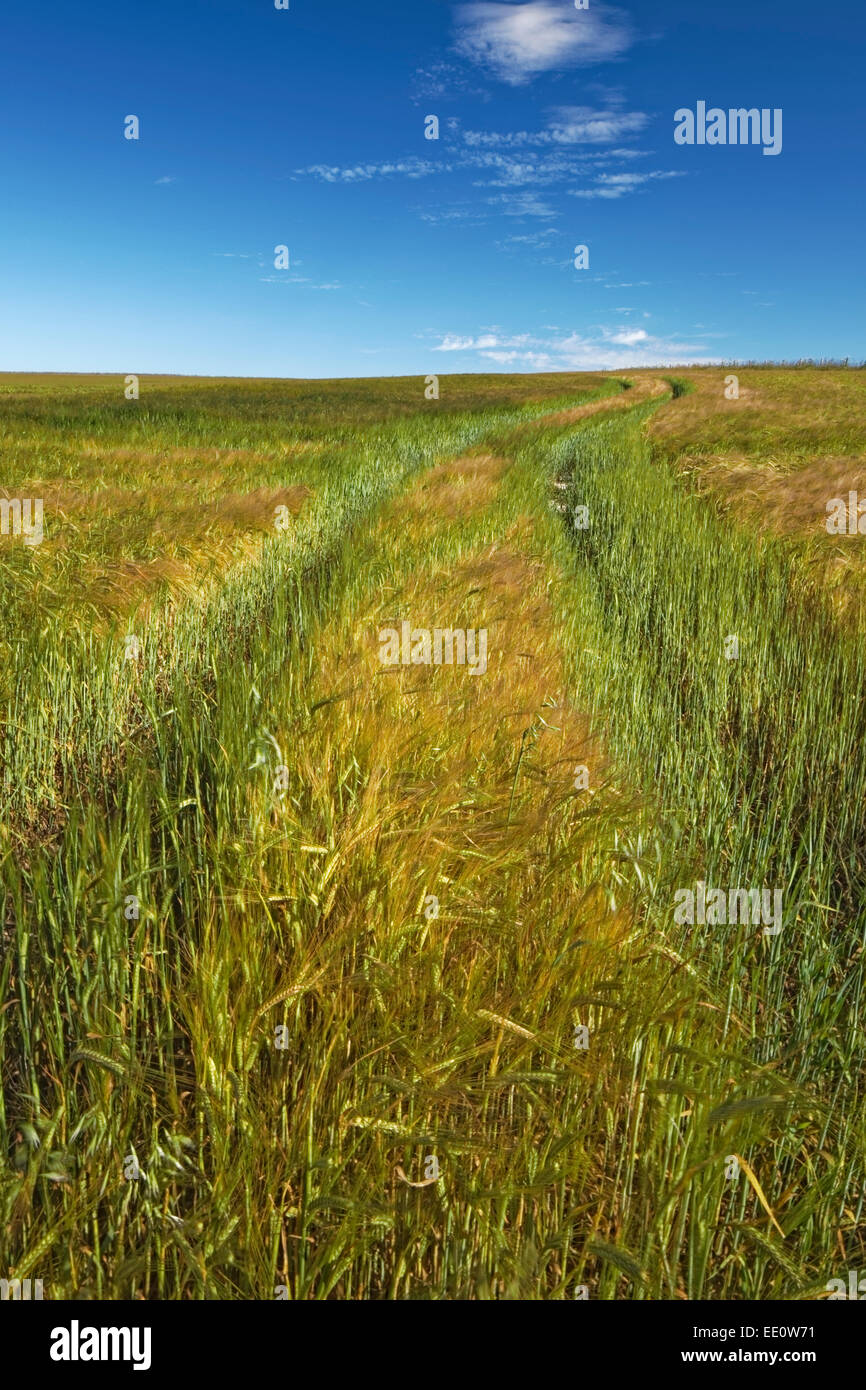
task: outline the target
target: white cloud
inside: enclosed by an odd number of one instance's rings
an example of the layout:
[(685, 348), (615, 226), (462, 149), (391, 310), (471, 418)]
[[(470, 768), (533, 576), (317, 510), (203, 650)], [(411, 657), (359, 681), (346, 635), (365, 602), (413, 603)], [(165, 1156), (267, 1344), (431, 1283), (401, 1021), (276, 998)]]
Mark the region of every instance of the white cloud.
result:
[[(549, 185), (590, 176), (596, 177), (599, 164), (642, 155), (637, 151), (585, 151), (575, 154), (560, 148), (540, 153), (527, 149), (525, 154), (512, 152), (513, 147), (529, 142), (548, 144), (554, 141), (548, 132), (534, 137), (525, 132), (486, 135), (469, 132), (469, 149), (460, 152), (450, 161), (430, 161), (412, 157), (347, 166), (314, 165), (294, 170), (294, 177), (311, 177), (330, 184), (360, 184), (379, 178), (402, 177), (414, 180), (442, 173), (477, 170), (490, 172), (494, 177), (477, 181), (480, 186), (509, 187), (530, 183)], [(645, 180), (649, 175), (625, 174), (614, 177), (623, 182)], [(505, 151), (488, 147), (497, 144), (505, 145)]]
[(396, 178), (419, 180), (438, 174), (457, 174), (479, 170), (491, 176), (475, 180), (475, 186), (513, 188), (528, 185), (548, 186), (595, 180), (596, 187), (577, 192), (575, 196), (617, 198), (628, 185), (671, 175), (634, 173), (599, 176), (598, 169), (645, 157), (647, 152), (620, 147), (600, 148), (607, 142), (640, 130), (648, 119), (642, 112), (596, 111), (587, 107), (556, 107), (549, 115), (548, 128), (540, 131), (489, 132), (452, 130), (445, 159), (425, 159), (414, 155), (364, 162), (349, 166), (320, 164), (294, 169), (293, 178), (311, 177), (329, 184), (358, 185), (379, 179)]
[(555, 116), (550, 123), (550, 136), (555, 143), (568, 144), (603, 144), (643, 130), (650, 119), (644, 112), (595, 111), (591, 108), (566, 106), (557, 108)]
[[(356, 185), (380, 178), (401, 177), (415, 180), (442, 173), (481, 171), (491, 176), (475, 180), (475, 186), (510, 188), (526, 185), (550, 186), (585, 179), (595, 179), (600, 188), (636, 185), (649, 179), (674, 175), (624, 173), (620, 175), (599, 175), (599, 166), (638, 152), (614, 151), (572, 153), (561, 148), (547, 149), (542, 153), (529, 149), (517, 154), (507, 143), (513, 139), (519, 145), (517, 137), (526, 133), (517, 131), (514, 136), (498, 135), (484, 138), (484, 144), (502, 141), (506, 146), (505, 150), (482, 147), (482, 139), (461, 151), (450, 161), (434, 162), (413, 157), (348, 166), (315, 165), (293, 171), (295, 177), (311, 177), (330, 184)], [(577, 196), (620, 197), (621, 191), (581, 194)]]
[(534, 193), (526, 192), (508, 194), (501, 194), (490, 197), (485, 201), (492, 206), (499, 207), (507, 216), (526, 217), (536, 217), (544, 219), (556, 218), (558, 214), (545, 203), (541, 202)]
[(587, 189), (572, 189), (568, 191), (571, 196), (587, 199), (617, 199), (653, 180), (674, 178), (684, 176), (684, 171), (653, 171), (644, 173), (602, 174), (597, 175), (595, 186)]
[[(554, 107), (545, 130), (538, 131), (490, 132), (467, 130), (463, 132), (463, 140), (470, 148), (515, 147), (542, 145), (602, 145), (642, 131), (650, 119), (644, 112), (599, 111), (589, 107)], [(621, 158), (638, 157), (641, 152), (617, 148), (609, 153)]]
[(560, 235), (555, 229), (549, 226), (535, 232), (519, 235), (510, 235), (501, 243), (496, 243), (501, 247), (509, 247), (522, 245), (535, 246), (544, 246), (551, 236)]
[(345, 288), (338, 282), (314, 283), (307, 277), (292, 275), (272, 275), (258, 277), (260, 282), (285, 285), (302, 285), (306, 288), (315, 291), (330, 291)]
[(646, 173), (621, 173), (615, 174), (603, 173), (598, 176), (598, 182), (608, 185), (629, 188), (634, 187), (653, 179), (663, 179), (679, 177), (683, 176), (684, 171), (654, 171)]
[(596, 0), (588, 10), (577, 11), (571, 0), (534, 0), (520, 4), (498, 3), (494, 0), (477, 0), (457, 7), (457, 50), (465, 57), (489, 70), (501, 80), (511, 85), (522, 85), (539, 73), (566, 69), (610, 60), (622, 54), (631, 44), (631, 36), (626, 22), (619, 12)]
[(451, 100), (468, 96), (488, 101), (489, 95), (485, 90), (474, 85), (469, 79), (465, 71), (458, 65), (441, 61), (435, 61), (427, 68), (416, 69), (411, 82), (412, 96), (415, 102), (433, 100)]
[(575, 333), (548, 338), (538, 338), (528, 334), (512, 336), (487, 335), (469, 336), (448, 333), (432, 351), (471, 353), (483, 361), (495, 362), (499, 365), (522, 365), (532, 370), (606, 370), (693, 363), (710, 365), (722, 359), (703, 356), (705, 349), (700, 345), (652, 336), (643, 330), (601, 327), (591, 337)]
[(456, 351), (479, 351), (487, 355), (494, 349), (524, 347), (533, 341), (528, 334), (509, 338), (500, 338), (494, 333), (488, 333), (475, 337), (461, 337), (457, 335), (447, 334), (439, 345), (435, 346), (432, 350), (441, 352)]
[(448, 208), (434, 208), (426, 207), (420, 210), (418, 214), (421, 219), (432, 224), (437, 224), (447, 222), (477, 223), (485, 221), (485, 214), (473, 205), (459, 204)]
[[(626, 186), (643, 182), (649, 178), (668, 177), (674, 175), (642, 174), (599, 175), (598, 170), (598, 156), (576, 156), (559, 151), (542, 154), (529, 153), (522, 155), (484, 150), (462, 156), (457, 167), (469, 169), (473, 168), (488, 171), (498, 177), (477, 181), (477, 186), (508, 187), (525, 184), (553, 185), (589, 176), (601, 183)], [(609, 162), (611, 156), (605, 154), (604, 161)]]
[(508, 187), (532, 183), (543, 185), (556, 184), (581, 177), (589, 171), (586, 163), (573, 157), (559, 153), (544, 155), (531, 154), (527, 157), (490, 151), (480, 151), (464, 157), (462, 163), (465, 167), (487, 170), (496, 177), (477, 181), (479, 186)]
[(329, 183), (345, 183), (364, 182), (380, 177), (399, 175), (413, 179), (425, 177), (435, 173), (450, 171), (450, 165), (443, 163), (434, 163), (413, 157), (397, 161), (380, 163), (371, 163), (349, 167), (317, 165), (295, 170), (295, 175), (310, 175)]
[(610, 335), (610, 341), (617, 344), (625, 346), (632, 346), (649, 341), (649, 335), (645, 330), (639, 329), (634, 330), (623, 330)]
[(529, 351), (524, 352), (508, 351), (486, 351), (481, 354), (485, 359), (503, 364), (519, 362), (526, 365), (535, 366), (541, 371), (549, 364), (549, 359), (546, 354)]

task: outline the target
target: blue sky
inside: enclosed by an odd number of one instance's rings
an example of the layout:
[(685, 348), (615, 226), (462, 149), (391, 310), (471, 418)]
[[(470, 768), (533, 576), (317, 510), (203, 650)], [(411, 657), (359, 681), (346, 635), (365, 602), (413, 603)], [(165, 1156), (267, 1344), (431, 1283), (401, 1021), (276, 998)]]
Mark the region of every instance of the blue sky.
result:
[[(316, 377), (484, 371), (574, 370), (754, 358), (865, 357), (863, 1), (748, 0), (574, 5), (574, 0), (294, 0), (282, 11), (270, 0), (87, 0), (86, 5), (33, 4), (6, 11), (0, 55), (0, 250), (0, 369)], [(677, 145), (674, 112), (708, 105), (783, 110), (783, 148), (776, 157), (753, 145)], [(126, 116), (139, 116), (140, 139), (124, 138)], [(440, 119), (439, 140), (425, 140), (426, 116)], [(589, 269), (573, 266), (578, 243), (589, 247)], [(289, 270), (273, 266), (279, 245), (289, 247)]]

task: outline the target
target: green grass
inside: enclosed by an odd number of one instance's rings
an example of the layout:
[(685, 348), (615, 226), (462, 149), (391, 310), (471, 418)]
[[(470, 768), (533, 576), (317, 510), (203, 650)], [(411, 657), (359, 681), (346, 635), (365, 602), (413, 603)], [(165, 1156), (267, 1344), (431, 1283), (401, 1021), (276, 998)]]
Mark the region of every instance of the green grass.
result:
[[(422, 383), (157, 383), (145, 412), (114, 402), (118, 383), (13, 381), (4, 439), (18, 448), (16, 484), (41, 479), (115, 488), (102, 524), (52, 537), (72, 558), (0, 556), (15, 613), (7, 620), (2, 845), (0, 1272), (44, 1279), (47, 1297), (270, 1298), (279, 1284), (295, 1299), (569, 1299), (584, 1285), (593, 1298), (811, 1298), (863, 1258), (863, 894), (862, 634), (842, 629), (789, 545), (732, 524), (648, 443), (646, 428), (680, 401), (545, 427), (538, 415), (622, 390), (612, 378), (445, 378), (436, 414), (417, 401)], [(166, 554), (157, 518), (184, 515), (193, 584), (130, 598), (118, 623), (62, 581), (101, 560)], [(490, 629), (491, 667), (483, 679), (447, 670), (382, 675), (375, 633), (400, 615)], [(695, 881), (785, 888), (784, 931), (675, 926), (672, 896)], [(225, 495), (300, 482), (313, 492), (289, 533), (207, 536), (185, 510)], [(589, 505), (591, 529), (574, 532), (548, 504)], [(110, 449), (148, 451), (157, 462), (147, 479)], [(159, 459), (171, 447), (192, 450), (181, 484)], [(249, 449), (221, 475), (206, 450)], [(116, 498), (140, 493), (141, 533)], [(141, 636), (142, 661), (123, 661), (124, 633)], [(574, 790), (574, 763), (591, 767), (591, 792)], [(420, 1182), (428, 1155), (439, 1158), (440, 1178), (420, 1189)], [(739, 633), (740, 661), (724, 660), (724, 637)], [(479, 462), (449, 473), (445, 460), (468, 453)], [(589, 1050), (574, 1048), (575, 1025), (589, 1027)], [(725, 1177), (730, 1154), (744, 1161), (738, 1180)], [(133, 1154), (142, 1177), (123, 1176)]]
[[(561, 448), (562, 467), (571, 480), (569, 499), (590, 506), (592, 529), (576, 532), (575, 686), (606, 730), (609, 748), (654, 801), (634, 868), (641, 866), (641, 910), (652, 925), (699, 970), (725, 1011), (724, 1045), (744, 1029), (749, 1055), (781, 1081), (803, 1087), (805, 1109), (774, 1142), (770, 1171), (773, 1191), (802, 1187), (796, 1223), (780, 1221), (800, 1259), (829, 1249), (837, 1227), (854, 1263), (862, 1257), (863, 1175), (863, 953), (866, 931), (865, 776), (861, 756), (866, 724), (861, 698), (866, 672), (862, 634), (839, 629), (828, 603), (817, 600), (791, 551), (774, 538), (733, 528), (657, 463), (631, 420), (596, 426)], [(699, 877), (716, 886), (772, 885), (784, 891), (783, 931), (772, 939), (738, 926), (676, 928), (672, 914), (674, 890), (692, 886)], [(725, 660), (725, 637), (739, 634), (740, 660)]]
[[(0, 621), (1, 697), (6, 708), (7, 755), (3, 762), (0, 808), (36, 817), (57, 804), (67, 805), (69, 780), (78, 774), (98, 781), (101, 766), (114, 767), (134, 702), (134, 667), (125, 662), (124, 636), (133, 633), (137, 578), (129, 577), (119, 621), (113, 607), (106, 611), (92, 592), (94, 570), (167, 558), (188, 561), (195, 584), (184, 605), (163, 604), (149, 620), (143, 660), (148, 681), (192, 686), (217, 665), (232, 663), (238, 637), (258, 622), (289, 624), (298, 602), (293, 586), (319, 583), (348, 532), (415, 471), (470, 445), (486, 435), (574, 400), (620, 393), (620, 383), (592, 376), (576, 378), (570, 395), (561, 378), (519, 378), (508, 389), (500, 378), (444, 379), (441, 401), (424, 403), (422, 381), (315, 383), (312, 389), (278, 383), (188, 385), (146, 392), (139, 402), (124, 402), (116, 380), (55, 399), (42, 391), (22, 394), (5, 417), (10, 496), (40, 496), (58, 482), (74, 486), (85, 501), (56, 516), (46, 502), (46, 542), (33, 548), (0, 540), (0, 586), (5, 598)], [(275, 538), (272, 511), (254, 534), (257, 546), (251, 555), (248, 535), (213, 538), (205, 505), (226, 493), (307, 484), (314, 494), (299, 523)], [(212, 454), (228, 449), (249, 451), (235, 472)], [(134, 464), (107, 451), (123, 448), (149, 459), (150, 475)], [(192, 452), (184, 474), (165, 456), (174, 447)], [(96, 438), (99, 447), (92, 462), (82, 457), (82, 442)], [(321, 453), (292, 455), (303, 444), (320, 446)], [(100, 489), (111, 488), (109, 505), (99, 510)], [(189, 521), (196, 508), (206, 514), (197, 526)], [(294, 585), (276, 582), (288, 570)]]

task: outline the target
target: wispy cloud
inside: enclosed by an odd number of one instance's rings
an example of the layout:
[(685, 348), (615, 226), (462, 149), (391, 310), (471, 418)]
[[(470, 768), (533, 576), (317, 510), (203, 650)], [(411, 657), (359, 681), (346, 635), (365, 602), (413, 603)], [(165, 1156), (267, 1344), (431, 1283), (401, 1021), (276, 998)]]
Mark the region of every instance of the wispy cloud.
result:
[(609, 340), (616, 344), (630, 347), (649, 342), (651, 337), (645, 330), (639, 329), (633, 330), (624, 330), (617, 332), (611, 334)]
[(564, 180), (573, 179), (585, 175), (590, 167), (583, 161), (559, 154), (523, 157), (491, 151), (484, 151), (471, 155), (463, 161), (466, 167), (489, 171), (494, 177), (475, 181), (479, 186), (510, 187), (529, 184), (544, 185), (561, 184)]
[(417, 210), (420, 219), (432, 224), (437, 224), (450, 222), (476, 224), (486, 222), (487, 214), (475, 204), (458, 203), (448, 207), (432, 207), (428, 205), (421, 209)]
[(501, 243), (497, 243), (498, 246), (508, 249), (518, 246), (545, 247), (551, 237), (560, 235), (553, 227), (548, 226), (535, 232), (524, 234), (510, 235)]
[(597, 0), (586, 10), (576, 10), (571, 0), (532, 0), (521, 4), (497, 3), (493, 0), (477, 0), (457, 7), (456, 51), (510, 85), (522, 85), (540, 73), (556, 71), (615, 59), (627, 50), (632, 40), (628, 23), (622, 14)]
[(432, 351), (454, 353), (470, 353), (481, 359), (501, 366), (526, 367), (536, 370), (613, 370), (680, 363), (711, 364), (723, 359), (706, 357), (704, 345), (654, 336), (644, 330), (601, 327), (588, 336), (574, 332), (549, 338), (536, 337), (530, 334), (508, 335), (485, 333), (473, 336), (446, 333)]
[(417, 101), (435, 99), (440, 101), (470, 96), (484, 100), (489, 99), (488, 93), (470, 82), (463, 68), (459, 65), (442, 61), (436, 61), (426, 68), (418, 68), (413, 75), (411, 84), (413, 100)]
[(561, 106), (554, 111), (550, 124), (550, 136), (553, 143), (568, 144), (604, 144), (643, 131), (650, 118), (646, 113), (608, 110), (598, 111), (588, 107), (576, 106)]
[(588, 199), (617, 199), (637, 190), (650, 181), (673, 178), (684, 176), (684, 171), (652, 171), (643, 173), (603, 174), (598, 175), (594, 186), (587, 189), (568, 189), (570, 196)]
[(662, 174), (617, 175), (618, 184), (599, 177), (599, 169), (647, 157), (647, 152), (613, 143), (641, 131), (649, 120), (645, 113), (614, 109), (620, 99), (610, 95), (611, 109), (598, 110), (588, 107), (560, 106), (548, 110), (546, 128), (536, 131), (461, 131), (459, 121), (446, 122), (441, 159), (406, 155), (345, 165), (317, 164), (293, 170), (294, 179), (309, 178), (336, 185), (362, 185), (378, 179), (420, 180), (435, 176), (478, 172), (487, 176), (474, 179), (476, 186), (508, 189), (531, 185), (548, 187), (595, 181), (595, 185), (577, 196), (617, 198), (630, 187)]
[(494, 333), (486, 333), (476, 337), (461, 337), (457, 335), (446, 334), (440, 344), (431, 350), (441, 352), (464, 351), (478, 351), (486, 354), (492, 350), (496, 349), (525, 347), (533, 341), (528, 334), (510, 338), (502, 338)]
[(294, 171), (295, 176), (312, 176), (329, 183), (351, 183), (364, 182), (383, 177), (399, 176), (415, 179), (423, 178), (433, 174), (450, 171), (451, 166), (445, 163), (433, 162), (411, 157), (402, 160), (342, 167), (338, 166), (316, 165)]
[[(580, 145), (597, 146), (611, 143), (642, 131), (651, 119), (646, 113), (615, 110), (597, 110), (591, 107), (573, 106), (562, 106), (551, 109), (545, 129), (537, 131), (489, 132), (470, 130), (463, 131), (463, 140), (468, 147), (492, 148), (555, 145)], [(638, 153), (627, 149), (616, 149), (613, 153), (620, 157), (636, 157)]]
[[(544, 154), (527, 149), (525, 153), (518, 153), (508, 146), (512, 137), (496, 135), (487, 142), (478, 141), (440, 161), (423, 160), (415, 157), (400, 158), (351, 166), (315, 165), (294, 170), (294, 178), (312, 178), (331, 184), (356, 185), (383, 178), (403, 178), (414, 180), (445, 174), (478, 171), (489, 173), (492, 177), (475, 180), (476, 185), (506, 188), (531, 184), (546, 186), (571, 182), (588, 177), (597, 178), (599, 166), (639, 156), (642, 152), (623, 150), (568, 152), (562, 149), (548, 149)], [(622, 175), (623, 182), (630, 181), (636, 184), (656, 175)], [(501, 140), (506, 150), (481, 146), (487, 143), (494, 145)], [(521, 141), (514, 139), (514, 145), (519, 146)]]
[(507, 216), (520, 217), (535, 217), (543, 219), (550, 219), (558, 216), (556, 211), (538, 198), (536, 194), (528, 192), (502, 194), (487, 198), (488, 204), (499, 209)]
[(155, 185), (165, 185), (173, 183), (177, 181), (175, 177), (171, 176), (163, 176), (155, 180)]
[(306, 289), (317, 291), (332, 291), (345, 288), (340, 282), (315, 283), (307, 277), (292, 275), (270, 275), (257, 277), (261, 283), (302, 286)]

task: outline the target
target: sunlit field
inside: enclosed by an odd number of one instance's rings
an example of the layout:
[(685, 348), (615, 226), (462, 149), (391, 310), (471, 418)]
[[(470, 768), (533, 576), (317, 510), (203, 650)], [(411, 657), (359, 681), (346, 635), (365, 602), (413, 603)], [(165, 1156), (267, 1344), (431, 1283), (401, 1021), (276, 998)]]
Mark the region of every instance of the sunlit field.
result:
[[(141, 377), (139, 399), (125, 399), (123, 377), (0, 375), (0, 499), (42, 499), (44, 537), (29, 545), (8, 520), (0, 539), (0, 902), (0, 1271), (45, 1282), (46, 1297), (110, 1299), (814, 1300), (865, 1263), (864, 942), (866, 935), (866, 408), (866, 370), (840, 367), (750, 367), (519, 376), (443, 376), (432, 400), (422, 378), (300, 382)], [(436, 663), (415, 633), (486, 633), (484, 659)], [(828, 533), (828, 503), (863, 496), (864, 528)], [(412, 633), (397, 662), (384, 662), (382, 633)]]

